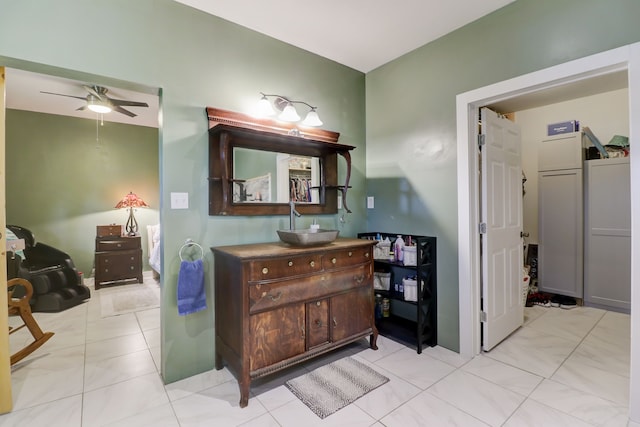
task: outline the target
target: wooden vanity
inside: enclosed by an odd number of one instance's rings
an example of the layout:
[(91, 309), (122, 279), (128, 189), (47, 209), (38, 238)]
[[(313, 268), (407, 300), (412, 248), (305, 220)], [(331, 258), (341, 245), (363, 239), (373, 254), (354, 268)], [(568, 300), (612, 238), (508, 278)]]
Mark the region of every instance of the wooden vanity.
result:
[(376, 351), (377, 330), (374, 321), (373, 261), (372, 247), (375, 241), (340, 238), (329, 244), (318, 247), (294, 247), (280, 242), (218, 247), (211, 248), (215, 262), (215, 310), (216, 330), (215, 369), (223, 369), (223, 359), (240, 383), (240, 407), (247, 407), (251, 380), (275, 372), (370, 335), (370, 347)]

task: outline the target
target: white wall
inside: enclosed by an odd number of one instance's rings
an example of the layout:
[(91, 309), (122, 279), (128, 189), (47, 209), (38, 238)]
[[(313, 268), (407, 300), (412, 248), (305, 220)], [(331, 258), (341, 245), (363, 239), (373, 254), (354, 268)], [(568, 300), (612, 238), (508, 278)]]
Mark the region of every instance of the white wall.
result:
[(527, 178), (525, 186), (526, 193), (523, 203), (524, 216), (523, 221), (524, 231), (531, 233), (526, 243), (538, 243), (538, 184), (537, 180), (538, 166), (538, 143), (547, 137), (547, 124), (573, 120), (579, 120), (581, 127), (588, 126), (603, 144), (608, 143), (614, 135), (629, 136), (629, 105), (627, 88), (541, 107), (515, 112), (515, 122), (521, 127), (523, 148), (522, 152), (523, 170)]

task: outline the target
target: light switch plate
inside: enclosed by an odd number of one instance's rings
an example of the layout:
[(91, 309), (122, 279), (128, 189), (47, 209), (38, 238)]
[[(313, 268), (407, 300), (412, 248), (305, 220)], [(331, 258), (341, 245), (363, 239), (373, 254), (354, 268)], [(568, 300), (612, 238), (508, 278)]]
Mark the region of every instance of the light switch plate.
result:
[(367, 208), (370, 209), (374, 209), (374, 197), (372, 196), (368, 196), (367, 199)]
[(188, 193), (184, 192), (173, 192), (170, 194), (171, 198), (171, 209), (188, 209), (189, 207)]

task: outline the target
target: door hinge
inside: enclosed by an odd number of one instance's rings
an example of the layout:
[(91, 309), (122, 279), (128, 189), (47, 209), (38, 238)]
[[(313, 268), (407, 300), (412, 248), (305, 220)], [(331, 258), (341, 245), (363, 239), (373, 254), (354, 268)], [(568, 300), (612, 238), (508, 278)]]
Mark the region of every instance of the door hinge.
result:
[(483, 311), (481, 311), (480, 314), (480, 322), (485, 323), (483, 322), (487, 322), (487, 313)]
[(482, 234), (486, 234), (487, 232), (487, 227), (486, 223), (483, 222), (479, 224), (479, 233)]
[(478, 146), (481, 147), (485, 145), (486, 141), (486, 135), (484, 134), (479, 134), (478, 137)]

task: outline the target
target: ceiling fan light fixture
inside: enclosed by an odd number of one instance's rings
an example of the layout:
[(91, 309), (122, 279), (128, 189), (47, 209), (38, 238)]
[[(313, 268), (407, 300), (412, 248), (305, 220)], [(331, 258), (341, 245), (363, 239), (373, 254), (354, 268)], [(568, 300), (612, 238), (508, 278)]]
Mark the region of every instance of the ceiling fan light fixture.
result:
[(103, 101), (92, 95), (88, 95), (87, 100), (87, 108), (92, 111), (102, 114), (110, 113), (112, 110), (111, 106), (107, 103)]

